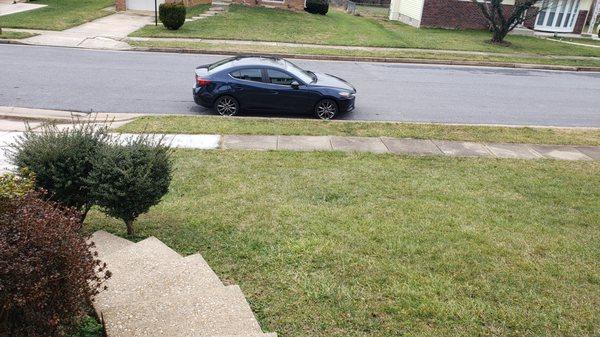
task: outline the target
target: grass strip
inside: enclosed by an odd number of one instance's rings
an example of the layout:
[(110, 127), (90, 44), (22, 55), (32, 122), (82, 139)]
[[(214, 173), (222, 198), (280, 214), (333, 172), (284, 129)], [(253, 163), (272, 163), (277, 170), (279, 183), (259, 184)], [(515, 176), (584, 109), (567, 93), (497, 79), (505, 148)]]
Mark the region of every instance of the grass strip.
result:
[(204, 52), (251, 53), (282, 55), (330, 56), (351, 57), (367, 57), (397, 59), (400, 63), (404, 60), (428, 60), (453, 61), (488, 62), (502, 64), (511, 63), (560, 66), (587, 67), (600, 67), (600, 59), (582, 59), (556, 58), (532, 55), (528, 57), (518, 56), (461, 54), (449, 53), (440, 53), (424, 51), (409, 51), (400, 49), (394, 50), (350, 50), (322, 47), (298, 47), (276, 46), (252, 45), (223, 43), (219, 44), (203, 42), (175, 41), (129, 41), (129, 44), (135, 47), (150, 48), (165, 48), (169, 49)]
[(117, 131), (137, 133), (144, 132), (159, 133), (214, 134), (267, 135), (310, 135), (314, 136), (325, 135), (378, 137), (383, 136), (405, 138), (493, 142), (552, 144), (593, 145), (600, 145), (600, 129), (511, 127), (427, 124), (388, 122), (328, 121), (297, 119), (274, 119), (243, 117), (200, 116), (144, 116), (120, 127)]
[(32, 33), (26, 32), (6, 31), (4, 29), (0, 35), (0, 39), (22, 39), (30, 37), (37, 35)]

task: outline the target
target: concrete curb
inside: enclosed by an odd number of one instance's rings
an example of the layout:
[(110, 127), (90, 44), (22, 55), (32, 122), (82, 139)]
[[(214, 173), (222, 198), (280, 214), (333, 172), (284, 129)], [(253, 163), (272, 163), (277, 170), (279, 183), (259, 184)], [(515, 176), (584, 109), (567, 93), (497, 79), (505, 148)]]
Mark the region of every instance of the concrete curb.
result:
[(297, 59), (320, 60), (340, 61), (363, 62), (397, 63), (418, 64), (446, 65), (469, 66), (495, 67), (508, 68), (538, 70), (568, 71), (583, 72), (600, 72), (600, 67), (589, 67), (567, 66), (550, 65), (519, 63), (501, 62), (471, 61), (449, 60), (409, 58), (360, 57), (350, 56), (316, 55), (277, 53), (236, 52), (230, 51), (221, 51), (194, 49), (178, 48), (136, 47), (132, 47), (133, 51), (197, 54), (226, 55), (234, 55), (245, 54), (243, 55), (270, 56)]
[(143, 116), (143, 114), (124, 113), (122, 114), (118, 113), (86, 112), (66, 111), (60, 110), (38, 109), (14, 107), (0, 106), (0, 119), (4, 119), (28, 121), (65, 122), (69, 123), (73, 121), (73, 119), (94, 117), (97, 121), (109, 120), (115, 122), (122, 122), (134, 120), (136, 118)]
[(18, 40), (12, 39), (0, 39), (0, 44), (6, 44), (23, 45), (29, 45), (25, 43)]
[[(150, 116), (155, 117), (171, 117), (175, 116), (186, 117), (195, 117), (199, 118), (208, 117), (212, 115), (179, 114), (171, 113), (154, 113), (150, 114), (136, 113), (121, 113), (87, 112), (26, 108), (6, 106), (0, 106), (0, 119), (24, 121), (49, 122), (71, 122), (73, 117), (85, 118), (96, 115), (100, 121), (105, 116), (116, 122), (128, 122), (140, 117)], [(600, 127), (572, 126), (535, 125), (519, 124), (501, 124), (479, 123), (452, 123), (430, 122), (418, 122), (386, 120), (345, 120), (335, 119), (327, 122), (330, 123), (350, 123), (354, 122), (369, 123), (391, 123), (417, 125), (437, 125), (460, 126), (500, 127), (513, 128), (552, 129), (569, 130), (600, 130)], [(291, 119), (284, 117), (266, 117), (254, 116), (250, 117), (238, 116), (233, 118), (244, 120), (277, 120), (288, 121)], [(313, 122), (317, 119), (311, 118), (294, 118), (295, 121), (308, 121)]]

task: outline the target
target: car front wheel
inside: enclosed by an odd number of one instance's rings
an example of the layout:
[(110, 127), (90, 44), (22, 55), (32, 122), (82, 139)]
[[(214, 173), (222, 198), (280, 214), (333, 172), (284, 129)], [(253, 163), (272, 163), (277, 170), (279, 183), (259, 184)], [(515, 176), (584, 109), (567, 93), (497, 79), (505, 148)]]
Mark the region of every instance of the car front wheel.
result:
[(225, 95), (220, 97), (216, 100), (214, 105), (215, 109), (220, 115), (225, 116), (232, 116), (238, 113), (239, 109), (239, 105), (236, 99), (230, 96)]
[(319, 101), (315, 107), (315, 113), (318, 118), (325, 120), (331, 119), (338, 114), (338, 108), (337, 104), (334, 100), (330, 99), (324, 99)]

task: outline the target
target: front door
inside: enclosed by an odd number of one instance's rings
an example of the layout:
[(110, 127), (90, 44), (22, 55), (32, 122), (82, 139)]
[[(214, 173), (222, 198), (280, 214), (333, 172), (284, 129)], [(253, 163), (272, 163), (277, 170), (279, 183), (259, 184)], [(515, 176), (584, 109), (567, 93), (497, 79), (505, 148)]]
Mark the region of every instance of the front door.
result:
[(537, 16), (535, 27), (536, 30), (552, 32), (562, 32), (569, 33), (573, 31), (578, 16), (580, 0), (544, 0), (542, 3), (542, 9)]

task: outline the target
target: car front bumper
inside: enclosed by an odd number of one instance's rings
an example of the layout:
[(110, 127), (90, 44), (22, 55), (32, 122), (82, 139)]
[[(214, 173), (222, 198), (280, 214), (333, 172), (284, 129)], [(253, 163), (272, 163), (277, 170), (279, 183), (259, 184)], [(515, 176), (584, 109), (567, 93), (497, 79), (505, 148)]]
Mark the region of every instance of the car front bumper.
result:
[(352, 96), (354, 97), (339, 100), (338, 105), (339, 103), (339, 108), (340, 112), (351, 112), (355, 107), (355, 96)]

